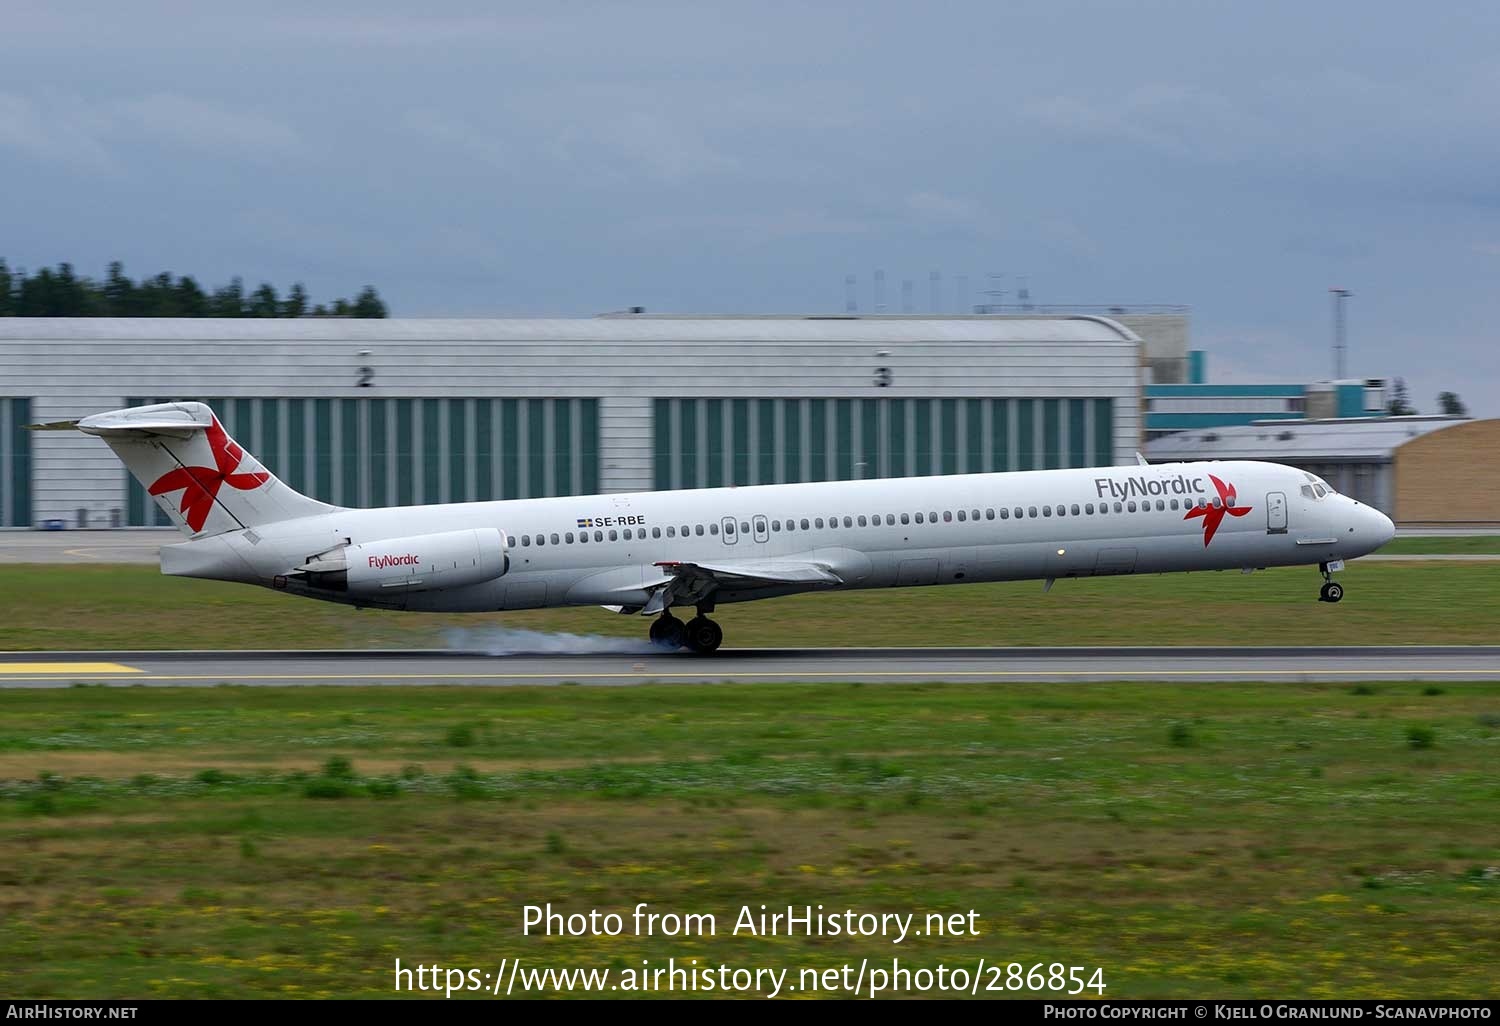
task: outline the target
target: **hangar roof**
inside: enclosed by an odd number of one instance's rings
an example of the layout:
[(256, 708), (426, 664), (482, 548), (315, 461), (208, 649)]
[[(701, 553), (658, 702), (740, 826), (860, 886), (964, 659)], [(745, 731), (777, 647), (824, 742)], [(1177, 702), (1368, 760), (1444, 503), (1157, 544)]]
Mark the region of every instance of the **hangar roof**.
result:
[(274, 343), (303, 341), (406, 342), (609, 342), (632, 341), (663, 342), (974, 342), (978, 343), (1033, 342), (1140, 342), (1135, 334), (1109, 318), (1088, 316), (929, 318), (839, 316), (775, 317), (667, 317), (605, 316), (592, 318), (404, 319), (303, 318), (299, 319), (157, 318), (0, 318), (0, 341), (234, 341)]
[(1389, 459), (1396, 448), (1416, 437), (1463, 422), (1469, 418), (1437, 416), (1351, 418), (1301, 421), (1263, 420), (1248, 424), (1176, 432), (1147, 442), (1144, 452), (1151, 461), (1222, 459), (1262, 459), (1276, 461), (1381, 461)]

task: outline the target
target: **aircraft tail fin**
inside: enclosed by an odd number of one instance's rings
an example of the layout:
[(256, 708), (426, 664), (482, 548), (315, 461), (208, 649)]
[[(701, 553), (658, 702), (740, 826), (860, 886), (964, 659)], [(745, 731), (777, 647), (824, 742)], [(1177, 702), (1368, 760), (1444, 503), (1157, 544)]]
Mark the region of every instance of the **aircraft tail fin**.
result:
[(334, 507), (298, 493), (277, 478), (229, 436), (209, 406), (198, 402), (173, 402), (113, 411), (59, 424), (37, 425), (45, 430), (71, 427), (104, 440), (180, 530), (195, 539), (333, 511)]

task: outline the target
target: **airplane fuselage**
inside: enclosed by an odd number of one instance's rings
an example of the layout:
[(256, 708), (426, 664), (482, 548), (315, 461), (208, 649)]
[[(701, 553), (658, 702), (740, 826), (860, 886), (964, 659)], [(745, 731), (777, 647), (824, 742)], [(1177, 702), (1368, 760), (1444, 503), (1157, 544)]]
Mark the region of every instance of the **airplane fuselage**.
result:
[[(645, 607), (673, 564), (812, 565), (826, 569), (828, 580), (742, 588), (727, 582), (711, 594), (706, 606), (810, 590), (851, 589), (1336, 563), (1377, 549), (1394, 533), (1388, 518), (1295, 468), (1255, 461), (1131, 466), (598, 495), (375, 509), (342, 509), (163, 547), (163, 573), (242, 581), (354, 605), (434, 611), (487, 611), (569, 605)], [(449, 588), (422, 578), (422, 553), (383, 542), (468, 531), (503, 547), (504, 571), (490, 579)], [(320, 587), (315, 556), (343, 547), (367, 574), (389, 575), (393, 585), (359, 593)]]

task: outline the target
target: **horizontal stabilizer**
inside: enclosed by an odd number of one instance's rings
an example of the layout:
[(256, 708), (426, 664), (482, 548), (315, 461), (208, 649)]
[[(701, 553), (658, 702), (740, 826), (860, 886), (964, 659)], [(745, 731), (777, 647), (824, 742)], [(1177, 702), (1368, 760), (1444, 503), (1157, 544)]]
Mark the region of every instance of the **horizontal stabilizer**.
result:
[(102, 437), (136, 436), (140, 437), (159, 436), (186, 438), (198, 431), (206, 432), (214, 427), (215, 421), (208, 407), (200, 403), (165, 404), (113, 411), (87, 417), (77, 422), (77, 430)]

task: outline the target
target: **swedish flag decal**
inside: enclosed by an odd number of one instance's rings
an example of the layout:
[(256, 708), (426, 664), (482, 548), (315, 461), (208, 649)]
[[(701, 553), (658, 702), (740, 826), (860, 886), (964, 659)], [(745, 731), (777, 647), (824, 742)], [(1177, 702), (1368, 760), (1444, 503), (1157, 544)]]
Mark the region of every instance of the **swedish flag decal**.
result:
[(593, 518), (577, 518), (577, 527), (582, 528), (593, 527)]

